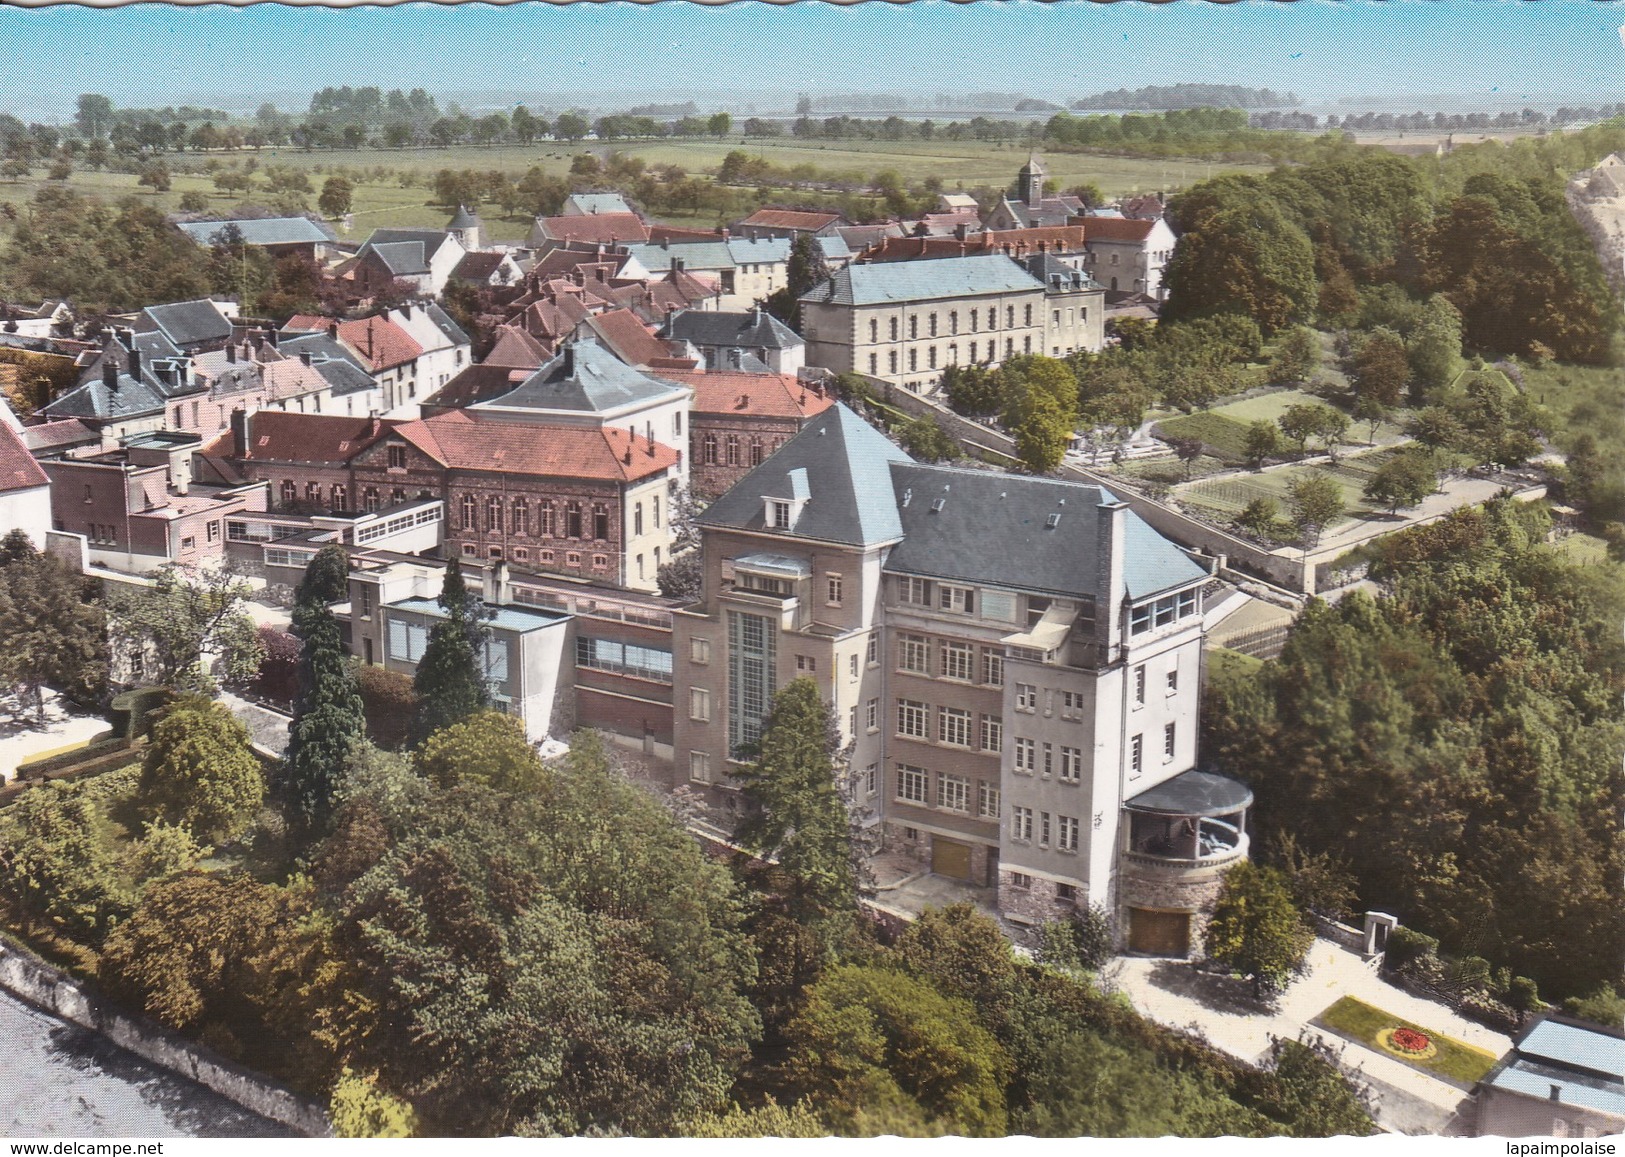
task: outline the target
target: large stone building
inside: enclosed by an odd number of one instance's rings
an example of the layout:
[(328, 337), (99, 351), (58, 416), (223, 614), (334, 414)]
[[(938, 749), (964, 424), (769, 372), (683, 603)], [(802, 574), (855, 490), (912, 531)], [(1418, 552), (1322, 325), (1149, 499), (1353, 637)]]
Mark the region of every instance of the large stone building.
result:
[(800, 298), (808, 364), (838, 373), (865, 373), (919, 392), (935, 386), (948, 366), (963, 364), (997, 364), (1010, 357), (1047, 351), (1045, 285), (1007, 256), (993, 255), (847, 266)]
[(1242, 785), (1194, 770), (1201, 642), (1201, 592), (1209, 573), (1099, 487), (915, 463), (842, 405), (826, 411), (701, 514), (704, 572), (702, 600), (675, 624), (677, 702), (674, 784), (696, 787), (723, 818), (743, 807), (730, 776), (743, 750), (758, 738), (774, 692), (801, 674), (815, 679), (841, 726), (851, 790), (875, 809), (889, 846), (908, 850), (933, 872), (997, 890), (998, 907), (1012, 920), (1032, 924), (1091, 903), (1112, 911), (1133, 947), (1181, 954), (1191, 948), (1223, 867), (1246, 855), (1245, 814), (1252, 797)]

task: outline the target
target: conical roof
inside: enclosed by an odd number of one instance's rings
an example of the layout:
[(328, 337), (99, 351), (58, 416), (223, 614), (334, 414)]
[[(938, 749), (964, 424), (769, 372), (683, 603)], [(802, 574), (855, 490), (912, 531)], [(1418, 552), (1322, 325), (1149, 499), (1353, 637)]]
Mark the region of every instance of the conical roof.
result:
[(481, 223), (477, 214), (466, 205), (459, 204), (457, 212), (447, 226), (447, 230), (455, 230), (481, 227)]

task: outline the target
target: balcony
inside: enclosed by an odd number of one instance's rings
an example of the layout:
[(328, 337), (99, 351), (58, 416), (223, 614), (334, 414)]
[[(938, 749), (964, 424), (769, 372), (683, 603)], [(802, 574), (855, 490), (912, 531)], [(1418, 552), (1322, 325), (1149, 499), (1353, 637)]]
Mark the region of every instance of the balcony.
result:
[(1135, 838), (1135, 825), (1131, 823), (1129, 846), (1124, 851), (1125, 862), (1178, 871), (1224, 867), (1247, 857), (1250, 839), (1234, 825), (1219, 820), (1197, 817), (1184, 819), (1175, 832), (1151, 834)]
[(1125, 801), (1124, 841), (1120, 855), (1120, 880), (1125, 904), (1160, 911), (1194, 911), (1208, 907), (1216, 897), (1225, 869), (1248, 857), (1249, 841), (1244, 824), (1254, 797), (1245, 785), (1211, 773), (1188, 771)]

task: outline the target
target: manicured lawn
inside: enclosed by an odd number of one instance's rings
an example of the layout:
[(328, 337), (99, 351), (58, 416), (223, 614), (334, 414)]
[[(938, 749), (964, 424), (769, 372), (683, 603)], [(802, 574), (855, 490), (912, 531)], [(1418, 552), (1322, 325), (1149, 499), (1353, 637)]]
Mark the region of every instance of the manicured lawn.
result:
[(1216, 410), (1210, 410), (1170, 418), (1158, 422), (1153, 432), (1162, 437), (1197, 438), (1211, 451), (1234, 464), (1244, 461), (1247, 424)]
[[(1491, 1069), (1498, 1058), (1489, 1052), (1439, 1034), (1431, 1029), (1399, 1018), (1351, 997), (1343, 997), (1315, 1018), (1317, 1022), (1384, 1055), (1404, 1062), (1454, 1084), (1469, 1088)], [(1403, 1027), (1424, 1033), (1437, 1049), (1437, 1054), (1426, 1059), (1407, 1057), (1380, 1045), (1377, 1040), (1378, 1032)]]
[(1244, 424), (1259, 420), (1274, 421), (1292, 405), (1305, 404), (1325, 404), (1322, 399), (1299, 390), (1288, 389), (1276, 391), (1215, 406), (1210, 412), (1222, 415)]

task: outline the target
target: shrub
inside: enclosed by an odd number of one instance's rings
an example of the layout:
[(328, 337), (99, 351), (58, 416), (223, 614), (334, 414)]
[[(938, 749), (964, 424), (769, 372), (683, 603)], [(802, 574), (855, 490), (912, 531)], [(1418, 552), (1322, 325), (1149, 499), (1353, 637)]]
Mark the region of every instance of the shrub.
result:
[(115, 734), (122, 738), (133, 739), (148, 735), (157, 715), (173, 696), (173, 691), (166, 687), (145, 687), (124, 692), (114, 697), (109, 708), (109, 719)]
[(1396, 970), (1427, 958), (1436, 958), (1440, 943), (1438, 939), (1406, 927), (1400, 926), (1393, 929), (1388, 939), (1385, 957), (1387, 966)]
[(1508, 988), (1508, 1002), (1511, 1007), (1521, 1012), (1533, 1012), (1545, 1006), (1540, 999), (1536, 982), (1528, 977), (1517, 976), (1512, 979)]
[(363, 702), (363, 709), (368, 736), (380, 747), (393, 750), (401, 748), (408, 740), (417, 706), (417, 698), (411, 677), (379, 666), (361, 665), (357, 671), (358, 686)]

